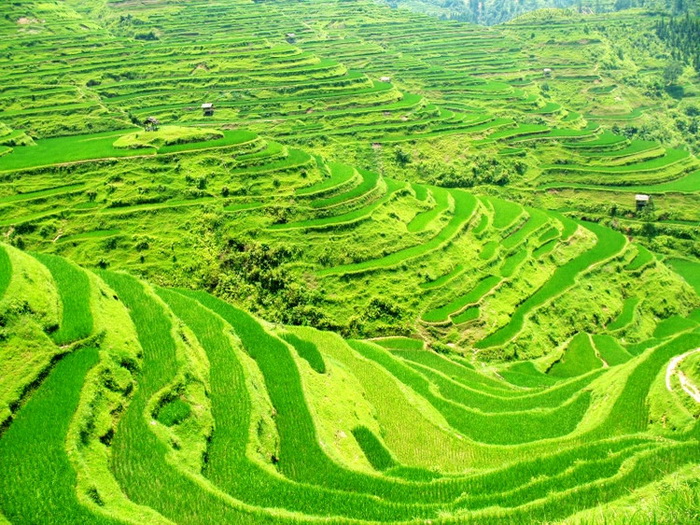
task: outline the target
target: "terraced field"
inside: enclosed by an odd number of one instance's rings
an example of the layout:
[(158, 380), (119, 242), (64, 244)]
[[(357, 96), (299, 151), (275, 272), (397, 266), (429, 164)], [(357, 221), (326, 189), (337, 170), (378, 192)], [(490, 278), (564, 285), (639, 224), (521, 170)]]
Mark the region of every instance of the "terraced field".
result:
[[(627, 303), (627, 283), (638, 278), (639, 323), (627, 325), (619, 335), (637, 340), (652, 334), (662, 302), (655, 292), (660, 281), (675, 290), (679, 301), (661, 316), (685, 315), (696, 302), (688, 287), (661, 264), (629, 265), (639, 251), (619, 234), (596, 225), (460, 190), (397, 181), (373, 172), (326, 160), (239, 130), (234, 141), (216, 146), (189, 144), (190, 150), (48, 167), (14, 170), (0, 186), (3, 225), (18, 243), (106, 268), (127, 269), (173, 285), (204, 288), (239, 302), (265, 317), (286, 323), (308, 323), (360, 336), (402, 333), (438, 342), (448, 333), (460, 344), (483, 346), (503, 357), (532, 357), (553, 351), (579, 330), (605, 330)], [(590, 305), (595, 318), (577, 319), (575, 300), (592, 282), (605, 289), (607, 303), (599, 300)], [(617, 281), (603, 282), (607, 272), (620, 272)], [(264, 266), (251, 274), (251, 264)]]
[[(504, 522), (560, 519), (614, 501), (671, 475), (685, 480), (699, 464), (699, 426), (692, 413), (673, 412), (673, 427), (661, 421), (671, 413), (658, 407), (686, 402), (683, 388), (656, 388), (671, 358), (700, 345), (699, 324), (626, 349), (618, 346), (615, 359), (601, 337), (575, 336), (560, 361), (544, 373), (533, 367), (503, 365), (483, 370), (459, 358), (428, 351), (405, 340), (351, 341), (311, 328), (272, 326), (204, 292), (154, 287), (122, 273), (87, 271), (56, 257), (33, 256), (4, 245), (0, 249), (9, 278), (0, 301), (5, 321), (5, 352), (20, 345), (36, 346), (44, 357), (24, 364), (24, 374), (17, 375), (12, 359), (3, 359), (3, 432), (0, 442), (0, 462), (3, 466), (1, 512), (10, 522), (24, 522), (28, 516), (43, 522), (119, 522), (238, 523), (313, 522), (330, 517), (335, 522)], [(42, 293), (27, 296), (31, 309), (16, 309), (18, 293), (32, 282), (44, 282)]]
[[(233, 0), (17, 0), (0, 8), (0, 230), (0, 523), (692, 523), (698, 519), (700, 292), (699, 288), (700, 163), (687, 147), (631, 131), (626, 125), (648, 126), (658, 108), (633, 83), (660, 74), (657, 68), (628, 83), (612, 40), (636, 21), (647, 30), (653, 18), (635, 12), (581, 19), (568, 12), (517, 19), (505, 26), (488, 28), (432, 18), (370, 0), (293, 2)], [(638, 193), (650, 194), (652, 205), (637, 210)]]

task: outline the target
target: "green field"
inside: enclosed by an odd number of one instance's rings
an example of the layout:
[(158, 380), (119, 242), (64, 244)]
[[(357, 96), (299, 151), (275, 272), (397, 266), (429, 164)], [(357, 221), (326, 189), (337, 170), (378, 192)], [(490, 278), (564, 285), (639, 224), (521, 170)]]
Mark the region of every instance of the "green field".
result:
[[(684, 472), (698, 461), (698, 425), (690, 415), (681, 430), (660, 432), (654, 421), (662, 414), (628, 411), (652, 386), (670, 358), (700, 344), (698, 333), (660, 335), (651, 349), (632, 356), (610, 336), (576, 335), (557, 362), (545, 373), (555, 382), (525, 389), (456, 357), (429, 351), (405, 338), (378, 339), (382, 346), (309, 329), (274, 327), (204, 292), (154, 288), (126, 274), (81, 270), (92, 287), (114, 294), (88, 311), (101, 320), (107, 307), (127, 323), (109, 324), (95, 348), (77, 347), (52, 363), (26, 403), (16, 407), (0, 442), (0, 459), (7, 474), (0, 507), (7, 520), (23, 522), (28, 515), (48, 522), (121, 522), (125, 516), (148, 516), (149, 521), (260, 523), (331, 518), (338, 522), (383, 522), (424, 520), (467, 511), (472, 518), (486, 523), (568, 515), (618, 500), (624, 493), (659, 482), (667, 475)], [(76, 485), (85, 473), (81, 463), (94, 447), (111, 453), (111, 460), (100, 474)], [(58, 257), (44, 257), (61, 293), (63, 280), (79, 270)], [(120, 420), (99, 423), (93, 416), (105, 412), (102, 398), (126, 404)], [(103, 343), (129, 340), (139, 348), (113, 368), (119, 350)], [(353, 440), (333, 451), (321, 445), (331, 427), (337, 439)], [(14, 275), (37, 276), (42, 266), (19, 266)], [(20, 450), (36, 441), (33, 461)], [(493, 501), (508, 501), (507, 510), (491, 511)], [(365, 399), (360, 405), (347, 404), (359, 390)], [(37, 312), (12, 313), (31, 323)], [(438, 426), (430, 414), (440, 415), (449, 426)], [(682, 391), (668, 393), (668, 400), (682, 400)], [(58, 327), (65, 331), (72, 321), (64, 317)], [(13, 258), (23, 260), (15, 250), (8, 248)], [(544, 375), (533, 368), (525, 374)], [(617, 415), (624, 403), (626, 416)], [(418, 399), (424, 409), (414, 411)]]
[[(0, 523), (251, 524), (695, 524), (700, 518), (700, 161), (700, 78), (688, 42), (662, 35), (662, 16), (692, 6), (606, 3), (532, 10), (550, 3), (452, 3), (441, 0), (306, 0), (302, 2), (231, 0), (19, 0), (0, 4), (0, 328)], [(490, 28), (464, 21), (504, 21)]]

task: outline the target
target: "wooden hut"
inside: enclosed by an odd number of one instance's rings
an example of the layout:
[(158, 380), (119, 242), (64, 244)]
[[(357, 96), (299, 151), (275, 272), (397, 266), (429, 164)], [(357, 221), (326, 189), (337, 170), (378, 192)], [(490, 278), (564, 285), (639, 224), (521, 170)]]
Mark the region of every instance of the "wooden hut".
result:
[(646, 194), (636, 194), (635, 196), (636, 210), (639, 212), (651, 207), (652, 205), (651, 196)]
[(202, 104), (201, 108), (205, 117), (212, 116), (213, 116), (214, 112), (214, 107), (212, 103), (205, 103), (203, 104)]
[(143, 124), (146, 131), (157, 131), (159, 128), (160, 123), (156, 117), (150, 116), (145, 120)]

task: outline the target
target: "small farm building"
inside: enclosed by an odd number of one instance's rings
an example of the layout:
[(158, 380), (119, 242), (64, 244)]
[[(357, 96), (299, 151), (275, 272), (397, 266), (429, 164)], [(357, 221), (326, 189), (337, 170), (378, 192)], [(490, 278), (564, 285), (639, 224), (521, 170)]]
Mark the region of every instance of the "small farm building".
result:
[(214, 107), (212, 103), (205, 103), (203, 104), (202, 104), (201, 108), (203, 112), (204, 116), (212, 116), (214, 113)]
[(636, 207), (638, 211), (640, 211), (651, 205), (651, 197), (646, 194), (636, 194), (635, 197)]
[(156, 117), (150, 116), (144, 122), (144, 128), (148, 131), (157, 131), (159, 127), (160, 123)]
[(383, 76), (378, 79), (382, 82), (389, 83), (391, 82), (391, 77), (387, 76)]

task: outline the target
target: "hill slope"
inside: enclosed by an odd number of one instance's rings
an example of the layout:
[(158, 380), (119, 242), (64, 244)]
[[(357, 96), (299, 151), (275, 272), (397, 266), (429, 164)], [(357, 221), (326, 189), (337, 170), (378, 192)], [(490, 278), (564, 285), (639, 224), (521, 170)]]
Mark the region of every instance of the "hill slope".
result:
[(657, 339), (625, 349), (593, 336), (566, 352), (596, 352), (588, 359), (564, 360), (556, 373), (545, 375), (530, 366), (479, 369), (460, 359), (435, 354), (408, 340), (346, 341), (330, 333), (263, 323), (245, 312), (204, 293), (154, 287), (125, 274), (87, 271), (54, 256), (33, 256), (2, 245), (0, 255), (4, 270), (0, 301), (3, 321), (2, 398), (3, 420), (0, 451), (2, 469), (0, 511), (9, 521), (74, 522), (227, 523), (314, 522), (331, 515), (333, 522), (450, 522), (509, 523), (522, 520), (561, 519), (600, 504), (615, 503), (636, 489), (674, 474), (682, 480), (700, 460), (697, 415), (684, 408), (687, 396), (673, 374), (667, 390), (663, 373), (672, 358), (700, 346), (698, 324), (657, 334)]
[(440, 17), (457, 19), (479, 24), (492, 25), (503, 23), (530, 12), (542, 9), (555, 9), (569, 8), (591, 13), (607, 13), (636, 8), (641, 8), (680, 15), (688, 13), (697, 15), (698, 9), (697, 1), (690, 0), (671, 3), (660, 0), (488, 0), (481, 2), (470, 0), (386, 0), (388, 4)]
[(615, 333), (633, 343), (651, 336), (660, 320), (689, 313), (699, 302), (689, 286), (644, 249), (611, 229), (492, 197), (474, 195), (463, 190), (402, 182), (309, 154), (239, 130), (228, 134), (228, 144), (184, 143), (186, 149), (111, 160), (96, 160), (14, 170), (0, 186), (1, 225), (15, 244), (62, 255), (95, 267), (135, 270), (159, 283), (203, 289), (243, 305), (270, 320), (332, 329), (351, 336), (412, 335), (430, 341), (458, 343), (455, 352), (476, 345), (482, 358), (533, 358), (560, 350), (576, 332), (604, 333), (633, 298), (635, 316)]
[(653, 31), (659, 16), (633, 11), (604, 16), (546, 9), (494, 29), (432, 18), (370, 0), (253, 1), (249, 0), (23, 0), (0, 3), (0, 333), (0, 523), (633, 523), (698, 521), (700, 344), (700, 171), (697, 157), (697, 80), (688, 68), (675, 76), (680, 85), (661, 85), (662, 70), (676, 54)]

